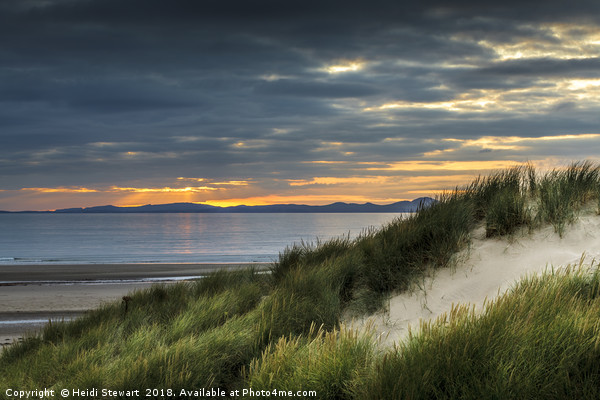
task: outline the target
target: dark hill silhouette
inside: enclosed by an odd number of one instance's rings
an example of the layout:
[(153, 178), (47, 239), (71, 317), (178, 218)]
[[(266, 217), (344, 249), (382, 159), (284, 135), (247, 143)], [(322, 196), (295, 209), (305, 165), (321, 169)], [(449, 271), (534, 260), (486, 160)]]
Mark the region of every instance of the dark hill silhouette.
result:
[[(282, 204), (255, 206), (248, 206), (244, 205), (227, 207), (220, 207), (203, 204), (187, 203), (177, 203), (128, 207), (120, 207), (109, 205), (84, 208), (71, 208), (41, 212), (46, 213), (168, 213), (349, 213), (398, 212), (414, 212), (420, 207), (426, 207), (437, 200), (427, 197), (421, 197), (411, 201), (402, 201), (385, 205), (378, 205), (371, 203), (362, 204), (338, 202), (327, 205), (316, 206), (293, 204)], [(41, 211), (21, 211), (32, 213)]]

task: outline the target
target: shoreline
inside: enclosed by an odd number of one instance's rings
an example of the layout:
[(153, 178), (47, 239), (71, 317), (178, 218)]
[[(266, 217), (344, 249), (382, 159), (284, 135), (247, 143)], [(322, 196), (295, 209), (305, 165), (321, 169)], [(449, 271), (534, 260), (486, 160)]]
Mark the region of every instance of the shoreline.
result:
[(242, 269), (252, 267), (265, 272), (271, 263), (200, 263), (196, 264), (73, 264), (51, 265), (0, 265), (2, 276), (0, 283), (0, 348), (20, 340), (27, 335), (37, 332), (50, 320), (72, 319), (107, 302), (116, 301), (136, 290), (142, 290), (158, 283), (170, 284), (182, 281), (200, 278), (208, 273), (223, 269), (230, 270)]
[(260, 270), (266, 270), (272, 263), (258, 263), (248, 262), (244, 263), (153, 263), (121, 264), (114, 263), (104, 264), (56, 264), (0, 265), (1, 278), (0, 286), (36, 284), (44, 283), (49, 284), (72, 283), (91, 283), (95, 282), (116, 283), (120, 281), (153, 282), (160, 280), (180, 280), (184, 278), (192, 279), (201, 277), (209, 273), (224, 269), (231, 270), (254, 267)]
[(68, 320), (74, 319), (85, 314), (85, 311), (41, 311), (37, 312), (29, 311), (23, 312), (0, 312), (0, 348), (7, 346), (20, 341), (27, 336), (38, 332), (49, 322)]

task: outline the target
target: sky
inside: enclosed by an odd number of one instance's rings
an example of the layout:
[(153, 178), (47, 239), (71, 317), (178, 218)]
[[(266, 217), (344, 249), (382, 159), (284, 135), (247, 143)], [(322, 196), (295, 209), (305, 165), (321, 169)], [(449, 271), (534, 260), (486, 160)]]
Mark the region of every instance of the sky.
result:
[(194, 202), (218, 205), (295, 203), (326, 204), (338, 201), (383, 204), (437, 194), (497, 169), (531, 163), (543, 170), (582, 160), (600, 161), (600, 1), (538, 1), (371, 1), (125, 0), (4, 0), (0, 2), (0, 210), (46, 210), (74, 207)]

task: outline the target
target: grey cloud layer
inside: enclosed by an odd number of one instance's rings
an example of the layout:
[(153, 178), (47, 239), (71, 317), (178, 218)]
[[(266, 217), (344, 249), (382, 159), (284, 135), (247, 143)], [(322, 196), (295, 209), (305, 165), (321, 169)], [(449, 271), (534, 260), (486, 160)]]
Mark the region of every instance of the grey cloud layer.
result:
[[(302, 161), (337, 160), (390, 162), (420, 158), (426, 152), (441, 149), (438, 138), (476, 138), (482, 136), (543, 136), (596, 131), (599, 121), (597, 105), (568, 99), (525, 115), (514, 109), (459, 113), (438, 108), (401, 108), (369, 113), (363, 109), (395, 102), (422, 104), (452, 101), (468, 91), (530, 89), (518, 95), (523, 103), (560, 95), (546, 91), (551, 79), (600, 78), (600, 58), (560, 59), (549, 56), (503, 60), (481, 41), (508, 45), (529, 42), (542, 46), (561, 46), (560, 39), (539, 24), (552, 23), (572, 24), (570, 39), (585, 37), (576, 27), (598, 24), (599, 2), (521, 1), (397, 2), (387, 1), (353, 2), (211, 1), (17, 0), (0, 3), (0, 189), (50, 185), (64, 186), (185, 176), (240, 177), (304, 179), (328, 173)], [(325, 67), (351, 61), (365, 62), (363, 70), (330, 75)], [(347, 142), (349, 148), (337, 149), (322, 142)], [(464, 152), (465, 158), (482, 159), (482, 153)], [(569, 156), (577, 152), (577, 142), (568, 147)], [(405, 138), (393, 146), (385, 138)], [(546, 155), (558, 151), (548, 147)]]

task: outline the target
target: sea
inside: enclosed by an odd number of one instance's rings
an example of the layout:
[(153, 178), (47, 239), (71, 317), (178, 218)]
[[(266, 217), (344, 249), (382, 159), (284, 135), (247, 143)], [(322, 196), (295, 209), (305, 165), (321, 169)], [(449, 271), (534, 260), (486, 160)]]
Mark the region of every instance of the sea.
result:
[(225, 264), (255, 262), (267, 263), (274, 262), (285, 248), (294, 244), (308, 244), (343, 236), (354, 238), (370, 229), (376, 229), (408, 214), (396, 213), (234, 213), (211, 214), (197, 213), (175, 213), (165, 214), (0, 214), (0, 265), (33, 264), (184, 263), (221, 263)]

